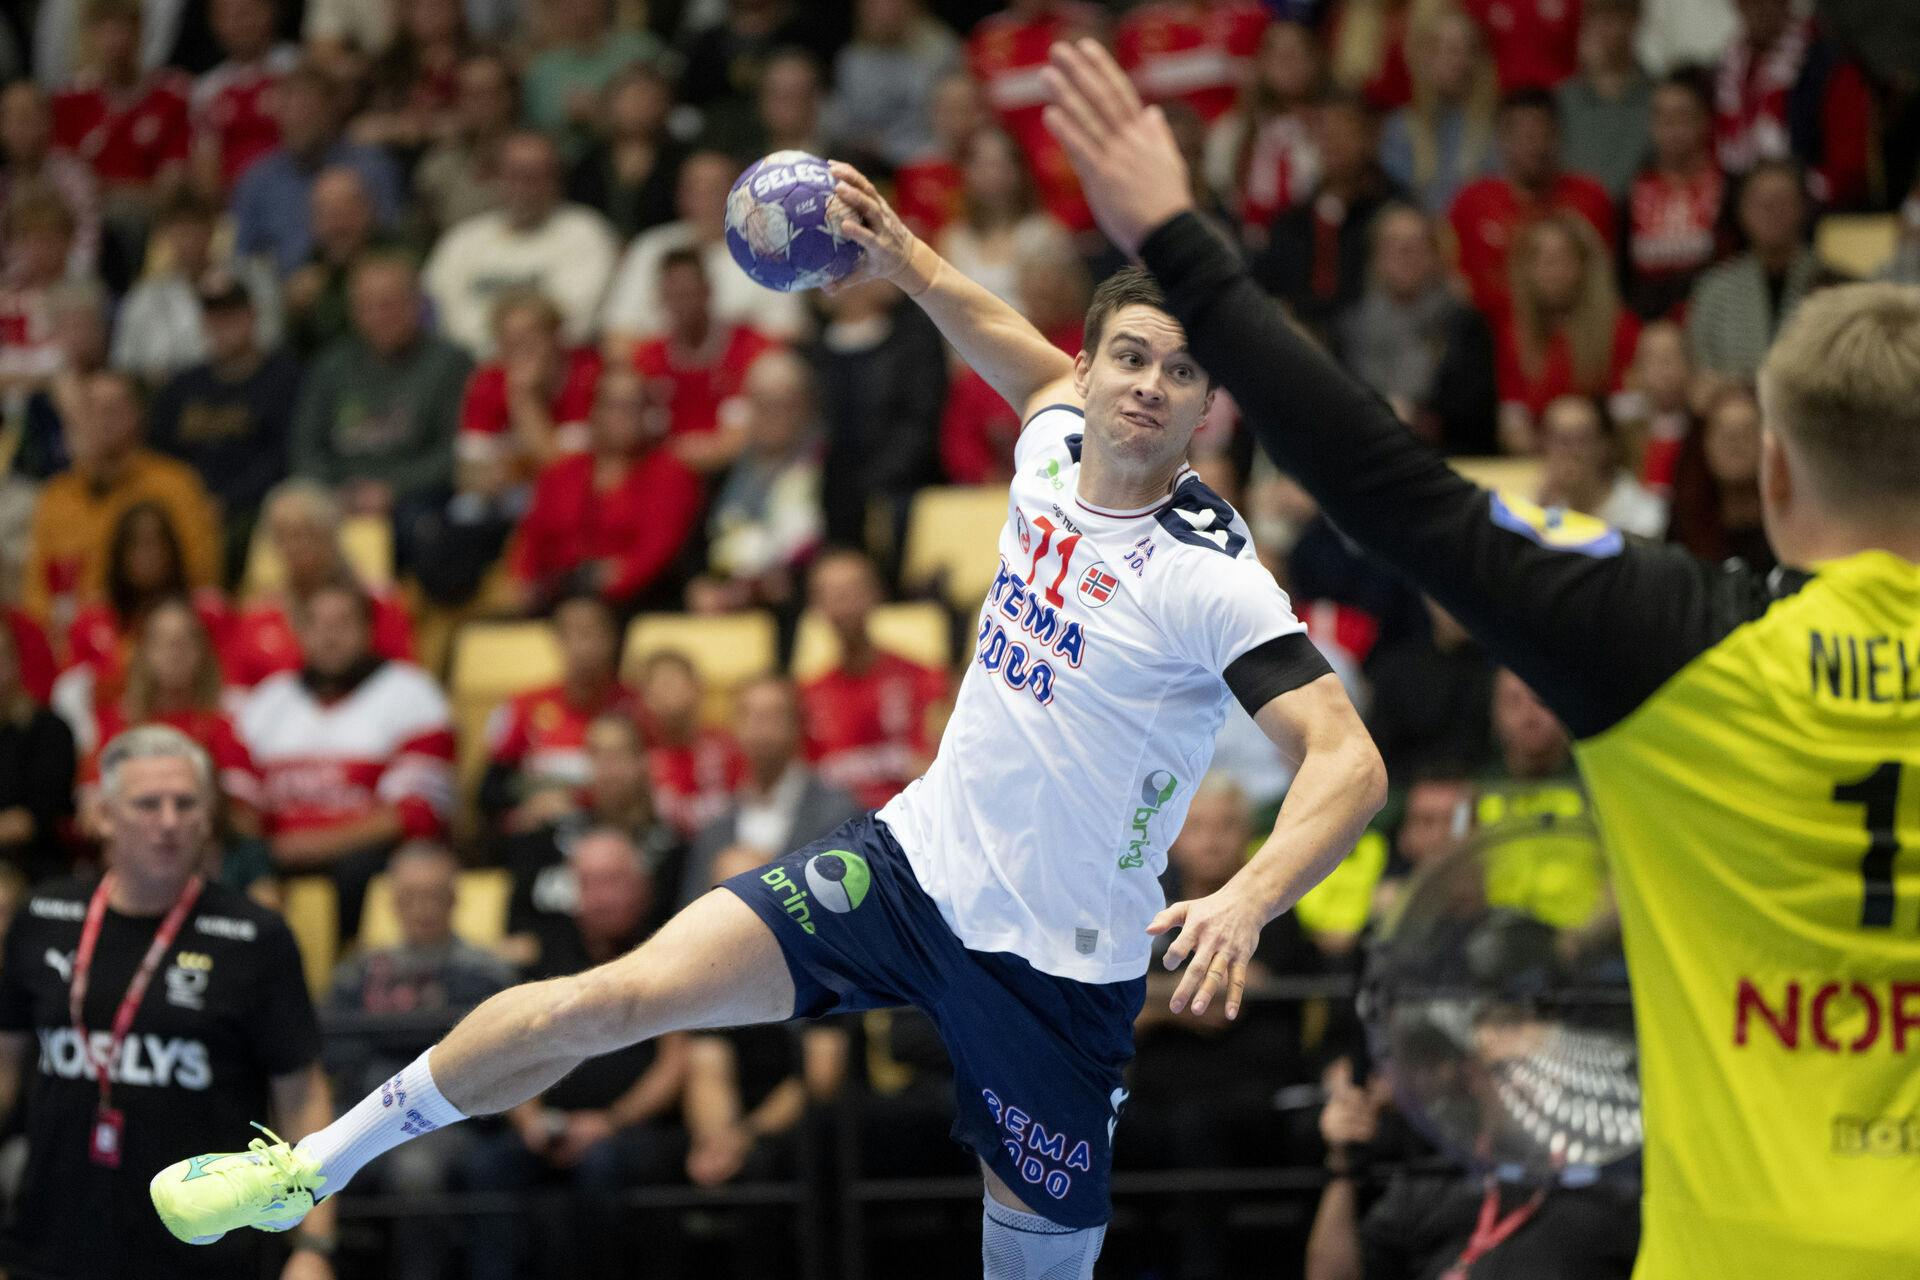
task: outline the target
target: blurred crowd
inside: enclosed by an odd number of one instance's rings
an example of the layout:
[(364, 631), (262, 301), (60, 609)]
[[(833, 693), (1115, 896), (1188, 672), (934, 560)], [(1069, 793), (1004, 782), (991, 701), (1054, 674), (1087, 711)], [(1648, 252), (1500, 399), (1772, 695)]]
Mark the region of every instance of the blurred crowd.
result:
[[(1199, 205), (1291, 313), (1430, 442), (1497, 473), (1510, 493), (1718, 558), (1772, 559), (1759, 523), (1757, 364), (1782, 320), (1841, 266), (1816, 252), (1815, 228), (1866, 213), (1893, 227), (1879, 272), (1920, 282), (1914, 73), (1848, 45), (1863, 5), (1815, 15), (1786, 0), (1161, 0), (1146, 3), (733, 0), (11, 0), (0, 20), (0, 861), (7, 899), (97, 860), (97, 753), (122, 728), (161, 721), (206, 745), (220, 773), (220, 878), (275, 906), (299, 878), (327, 880), (341, 955), (331, 1007), (364, 1015), (465, 1007), (518, 976), (561, 973), (619, 954), (706, 887), (886, 801), (930, 759), (958, 676), (876, 641), (874, 610), (925, 590), (902, 570), (915, 499), (934, 486), (1003, 486), (1020, 422), (892, 285), (873, 281), (826, 296), (772, 295), (749, 282), (724, 247), (727, 190), (751, 159), (784, 148), (848, 159), (877, 180), (918, 235), (1072, 352), (1091, 284), (1116, 265), (1040, 116), (1048, 45), (1080, 33), (1105, 39), (1184, 144)], [(1224, 393), (1194, 444), (1194, 467), (1248, 517), (1261, 552), (1367, 716), (1395, 783), (1381, 826), (1261, 949), (1269, 975), (1339, 972), (1406, 874), (1479, 822), (1584, 808), (1562, 728), (1442, 612), (1365, 558), (1256, 452)], [(379, 1172), (396, 1189), (725, 1181), (790, 1171), (790, 1135), (811, 1102), (861, 1087), (872, 1168), (946, 1168), (940, 1045), (909, 1016), (649, 1045), (580, 1074), (500, 1128), (414, 1144)], [(1343, 1031), (1296, 1009), (1236, 1025), (1174, 1026), (1149, 998), (1136, 1091), (1120, 1161), (1221, 1164), (1318, 1149), (1318, 1136), (1269, 1105), (1277, 1089), (1319, 1081)], [(1236, 714), (1169, 863), (1169, 895), (1194, 896), (1225, 880), (1273, 818), (1289, 774), (1252, 722)], [(448, 699), (452, 642), (466, 623), (538, 619), (558, 644), (560, 677), (500, 704), (477, 737)], [(665, 649), (622, 663), (627, 624), (657, 613), (772, 618), (776, 667), (712, 689), (703, 652)], [(477, 944), (454, 932), (456, 884), (480, 866), (510, 878), (507, 920)], [(357, 1037), (328, 1051), (343, 1097), (356, 1097), (411, 1054)], [(783, 674), (806, 618), (830, 635), (831, 660), (801, 680)], [(521, 1242), (472, 1238), (471, 1275), (511, 1275)], [(452, 1238), (420, 1231), (396, 1274), (434, 1275)], [(354, 947), (375, 883), (401, 936)]]

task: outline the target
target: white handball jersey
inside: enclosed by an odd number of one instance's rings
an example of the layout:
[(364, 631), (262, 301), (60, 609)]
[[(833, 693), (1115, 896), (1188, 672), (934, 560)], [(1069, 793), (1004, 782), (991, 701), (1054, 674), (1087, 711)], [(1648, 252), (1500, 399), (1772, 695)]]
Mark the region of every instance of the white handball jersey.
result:
[(1143, 929), (1165, 904), (1159, 885), (1167, 845), (1180, 830), (1196, 784), (1207, 769), (1231, 693), (1221, 674), (1235, 659), (1267, 641), (1304, 630), (1272, 575), (1259, 563), (1242, 517), (1184, 467), (1162, 502), (1132, 513), (1097, 510), (1076, 499), (1083, 415), (1063, 404), (1034, 414), (1018, 441), (998, 573), (979, 617), (976, 650), (930, 770), (879, 811), (949, 925), (971, 950), (1014, 952), (1045, 973), (1098, 984), (1137, 978), (1146, 971), (1151, 945)]

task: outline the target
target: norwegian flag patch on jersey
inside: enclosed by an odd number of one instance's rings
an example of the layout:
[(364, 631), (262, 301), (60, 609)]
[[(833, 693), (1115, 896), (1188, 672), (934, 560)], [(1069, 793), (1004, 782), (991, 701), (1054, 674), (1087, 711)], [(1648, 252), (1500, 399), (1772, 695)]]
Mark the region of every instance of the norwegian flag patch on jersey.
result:
[(1117, 590), (1119, 580), (1107, 570), (1102, 560), (1096, 563), (1083, 572), (1078, 581), (1077, 595), (1092, 608), (1100, 608), (1111, 599)]

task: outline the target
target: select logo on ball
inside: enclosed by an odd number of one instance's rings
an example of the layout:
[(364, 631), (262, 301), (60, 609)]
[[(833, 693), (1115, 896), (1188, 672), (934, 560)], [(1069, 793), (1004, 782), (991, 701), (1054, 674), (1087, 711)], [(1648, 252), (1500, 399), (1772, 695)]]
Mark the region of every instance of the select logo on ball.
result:
[(859, 855), (847, 850), (833, 850), (815, 856), (804, 865), (804, 877), (808, 890), (819, 904), (832, 912), (844, 914), (853, 911), (862, 903), (870, 887), (871, 877), (867, 862)]
[(834, 191), (835, 183), (825, 159), (792, 150), (772, 153), (747, 168), (731, 187), (726, 207), (726, 242), (731, 256), (748, 276), (766, 288), (784, 292), (806, 291), (841, 279), (856, 267), (863, 253), (859, 244), (845, 237), (840, 226), (850, 212)]

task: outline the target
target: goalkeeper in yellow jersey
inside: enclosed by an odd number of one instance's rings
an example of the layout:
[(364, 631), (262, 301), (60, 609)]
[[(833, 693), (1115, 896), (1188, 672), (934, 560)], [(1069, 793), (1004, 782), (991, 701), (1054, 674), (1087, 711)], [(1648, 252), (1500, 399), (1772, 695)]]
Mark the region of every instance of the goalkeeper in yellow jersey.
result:
[(1297, 334), (1192, 209), (1185, 165), (1160, 113), (1143, 105), (1106, 52), (1086, 42), (1054, 47), (1047, 122), (1066, 148), (1102, 228), (1157, 276), (1196, 358), (1233, 394), (1269, 455), (1312, 493), (1340, 528), (1437, 600), (1548, 702), (1570, 729), (1615, 872), (1640, 1041), (1646, 1143), (1641, 1280), (1772, 1277), (1871, 1278), (1920, 1275), (1920, 289), (1879, 284), (1836, 288), (1806, 300), (1771, 349), (1759, 381), (1765, 416), (1761, 483), (1767, 532), (1784, 568), (1765, 575), (1625, 536), (1586, 516), (1543, 510), (1476, 489), (1402, 429), (1387, 406)]

